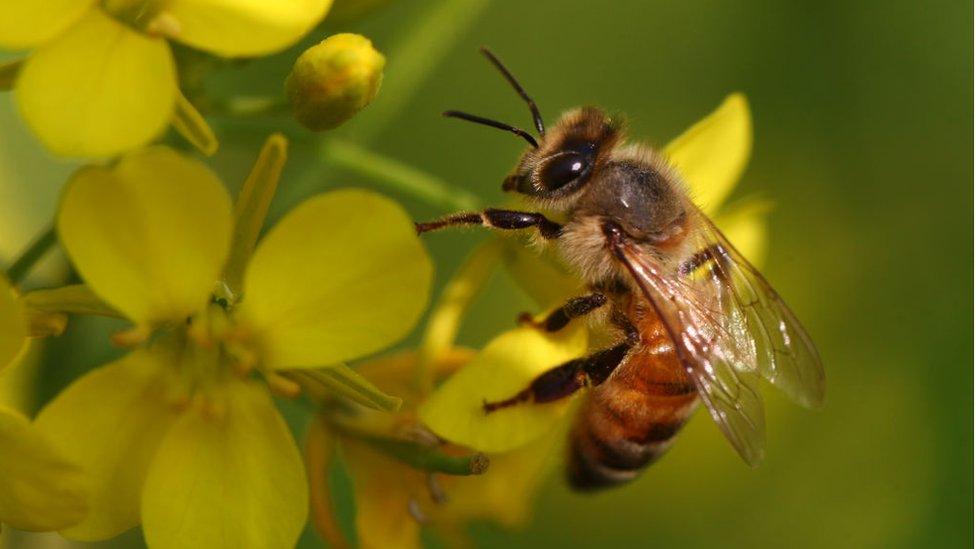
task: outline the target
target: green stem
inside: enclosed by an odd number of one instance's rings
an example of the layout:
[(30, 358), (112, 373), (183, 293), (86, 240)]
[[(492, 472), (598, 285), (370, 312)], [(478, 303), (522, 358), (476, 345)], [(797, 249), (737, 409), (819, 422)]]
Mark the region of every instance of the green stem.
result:
[(481, 453), (477, 453), (460, 456), (447, 455), (436, 448), (408, 440), (385, 437), (371, 433), (337, 422), (332, 422), (332, 427), (345, 436), (364, 442), (380, 452), (418, 470), (441, 473), (458, 476), (479, 475), (487, 470), (489, 463), (488, 457)]
[(455, 188), (435, 176), (396, 160), (358, 146), (346, 141), (330, 140), (324, 144), (324, 153), (335, 165), (364, 175), (392, 189), (402, 191), (435, 206), (455, 210), (466, 210), (475, 209), (478, 204), (478, 198), (466, 190)]
[(40, 233), (34, 240), (7, 269), (6, 274), (11, 283), (16, 284), (20, 282), (30, 271), (37, 261), (41, 259), (57, 240), (57, 233), (53, 224)]

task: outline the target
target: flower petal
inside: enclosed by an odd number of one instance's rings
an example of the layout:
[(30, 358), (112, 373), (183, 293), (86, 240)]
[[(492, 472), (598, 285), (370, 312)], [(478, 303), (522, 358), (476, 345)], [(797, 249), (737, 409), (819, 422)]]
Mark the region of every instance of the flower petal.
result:
[(483, 475), (464, 477), (458, 477), (456, 483), (451, 486), (450, 501), (439, 509), (434, 521), (444, 520), (449, 523), (465, 524), (473, 520), (492, 520), (508, 528), (514, 528), (524, 524), (531, 514), (536, 493), (552, 468), (559, 463), (559, 457), (563, 452), (567, 434), (566, 429), (553, 429), (549, 434), (513, 451), (490, 455), (491, 465)]
[(41, 2), (28, 2), (20, 0), (0, 2), (0, 10), (4, 14), (0, 19), (0, 49), (23, 49), (36, 46), (54, 37), (64, 31), (75, 22), (94, 4), (96, 0), (45, 0)]
[(83, 518), (87, 512), (88, 480), (79, 466), (65, 458), (46, 437), (32, 427), (27, 419), (13, 410), (0, 406), (0, 521), (21, 530), (40, 531), (56, 530), (74, 524)]
[(194, 47), (227, 57), (263, 55), (283, 49), (297, 41), (323, 18), (333, 0), (278, 0), (271, 2), (264, 0), (171, 0), (166, 3), (165, 11), (179, 22), (179, 33), (172, 38)]
[(752, 126), (748, 104), (744, 95), (738, 93), (728, 96), (716, 110), (667, 145), (665, 152), (684, 180), (696, 204), (708, 215), (714, 214), (736, 185), (748, 161), (752, 143)]
[(0, 372), (20, 354), (27, 344), (27, 329), (23, 310), (12, 288), (4, 276), (0, 274)]
[(427, 303), (432, 270), (429, 258), (415, 231), (412, 221), (397, 204), (375, 193), (352, 189), (328, 193), (308, 200), (291, 212), (259, 243), (245, 276), (243, 301), (239, 312), (263, 339), (270, 367), (314, 367), (333, 364), (374, 352), (404, 337), (415, 324)]
[(750, 199), (726, 210), (716, 218), (715, 222), (726, 237), (741, 254), (755, 266), (761, 266), (765, 260), (768, 243), (768, 232), (765, 216), (772, 206), (768, 202), (757, 199)]
[(225, 386), (220, 414), (185, 413), (163, 440), (145, 483), (142, 509), (144, 533), (149, 547), (265, 548), (294, 547), (307, 516), (308, 493), (300, 453), (289, 431), (266, 390), (256, 383), (233, 380)]
[(98, 296), (137, 323), (182, 320), (205, 305), (222, 268), (229, 246), (231, 227), (231, 201), (217, 177), (202, 164), (161, 146), (135, 152), (123, 158), (114, 168), (88, 167), (77, 171), (65, 189), (58, 220), (61, 241), (81, 275)]
[(175, 67), (169, 47), (162, 39), (146, 37), (109, 18), (99, 10), (92, 10), (66, 33), (38, 50), (24, 63), (16, 83), (17, 100), (23, 119), (49, 150), (57, 154), (68, 156), (109, 156), (135, 148), (149, 141), (164, 129), (172, 116), (177, 90)]
[(493, 340), (463, 369), (445, 382), (419, 409), (420, 418), (437, 434), (447, 440), (485, 452), (504, 452), (523, 445), (540, 437), (555, 427), (559, 418), (567, 411), (571, 398), (557, 402), (544, 404), (525, 403), (485, 414), (482, 406), (485, 401), (498, 401), (511, 397), (528, 386), (535, 377), (547, 370), (569, 360), (583, 356), (587, 346), (587, 329), (582, 323), (575, 323), (568, 328), (555, 335), (546, 334), (533, 327), (521, 327), (504, 333)]
[(115, 362), (92, 371), (73, 383), (42, 410), (36, 421), (36, 427), (70, 458), (76, 460), (84, 467), (92, 483), (91, 512), (83, 521), (61, 532), (67, 537), (83, 540), (94, 540), (112, 537), (138, 524), (140, 494), (148, 466), (162, 438), (174, 419), (174, 409), (167, 399), (168, 379), (163, 368), (163, 356), (140, 349)]

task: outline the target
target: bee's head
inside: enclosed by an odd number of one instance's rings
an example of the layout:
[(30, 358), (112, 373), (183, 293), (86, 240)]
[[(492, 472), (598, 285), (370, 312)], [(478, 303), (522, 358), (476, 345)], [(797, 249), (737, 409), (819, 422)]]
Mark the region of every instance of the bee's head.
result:
[(621, 123), (596, 107), (585, 107), (568, 112), (547, 132), (538, 107), (504, 65), (485, 47), (480, 50), (499, 71), (529, 106), (539, 138), (520, 128), (494, 120), (458, 111), (445, 111), (444, 116), (457, 118), (511, 132), (526, 140), (532, 146), (521, 156), (514, 174), (508, 175), (503, 184), (503, 190), (514, 191), (544, 203), (553, 209), (565, 209), (589, 180), (591, 176), (619, 140), (621, 132)]
[(503, 190), (513, 191), (545, 203), (554, 209), (571, 204), (605, 163), (621, 136), (621, 124), (600, 109), (593, 107), (585, 107), (567, 112), (542, 138), (537, 147), (528, 149), (521, 157), (514, 173), (508, 176), (503, 183)]

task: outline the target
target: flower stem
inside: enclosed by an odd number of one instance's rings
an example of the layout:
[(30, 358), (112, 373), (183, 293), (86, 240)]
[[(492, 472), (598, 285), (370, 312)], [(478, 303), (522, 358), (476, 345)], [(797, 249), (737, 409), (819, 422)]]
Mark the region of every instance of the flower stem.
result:
[(481, 453), (476, 453), (459, 456), (448, 455), (431, 446), (407, 440), (386, 437), (375, 434), (338, 422), (332, 422), (332, 427), (345, 436), (364, 442), (378, 451), (419, 470), (442, 473), (459, 476), (476, 475), (482, 474), (487, 470), (489, 463), (488, 457)]
[(41, 233), (34, 240), (7, 269), (6, 274), (11, 283), (16, 284), (20, 282), (28, 273), (37, 261), (41, 259), (57, 240), (56, 229), (52, 223)]
[(466, 210), (475, 209), (479, 202), (476, 196), (465, 190), (456, 188), (434, 176), (396, 160), (358, 146), (346, 141), (330, 140), (325, 143), (325, 154), (335, 165), (364, 175), (392, 189), (403, 191), (434, 206), (455, 210)]

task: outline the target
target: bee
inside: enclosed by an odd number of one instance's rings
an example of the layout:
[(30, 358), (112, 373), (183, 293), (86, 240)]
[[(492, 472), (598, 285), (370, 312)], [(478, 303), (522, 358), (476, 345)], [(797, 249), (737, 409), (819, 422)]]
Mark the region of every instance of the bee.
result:
[(455, 110), (443, 115), (509, 131), (529, 143), (512, 173), (505, 178), (502, 189), (520, 194), (531, 207), (526, 211), (491, 208), (477, 212), (463, 212), (417, 225), (418, 234), (458, 225), (477, 225), (504, 230), (534, 230), (544, 245), (552, 246), (584, 283), (588, 293), (569, 300), (534, 325), (549, 332), (559, 331), (575, 319), (596, 313), (618, 338), (611, 346), (551, 368), (508, 399), (484, 403), (485, 414), (509, 407), (554, 402), (589, 387), (571, 432), (567, 476), (572, 487), (585, 491), (626, 483), (666, 452), (700, 401), (740, 456), (752, 467), (760, 463), (764, 453), (764, 411), (756, 380), (762, 377), (802, 406), (817, 407), (824, 398), (825, 376), (819, 355), (809, 336), (780, 296), (690, 199), (680, 175), (662, 154), (646, 145), (626, 142), (620, 120), (593, 106), (568, 111), (550, 128), (546, 128), (538, 107), (504, 65), (488, 49), (481, 50), (528, 105), (539, 137), (512, 125)]

